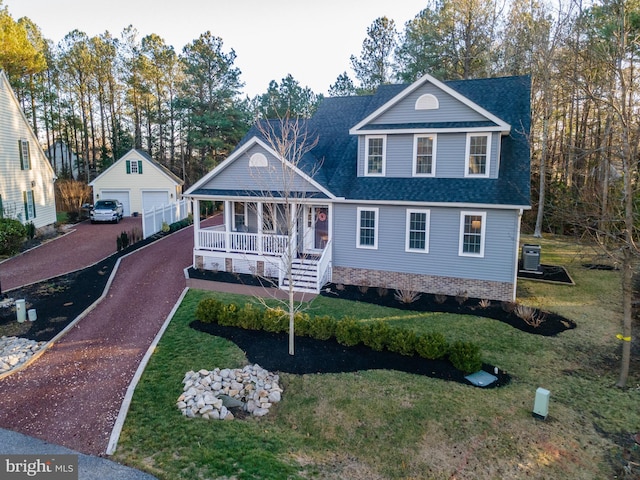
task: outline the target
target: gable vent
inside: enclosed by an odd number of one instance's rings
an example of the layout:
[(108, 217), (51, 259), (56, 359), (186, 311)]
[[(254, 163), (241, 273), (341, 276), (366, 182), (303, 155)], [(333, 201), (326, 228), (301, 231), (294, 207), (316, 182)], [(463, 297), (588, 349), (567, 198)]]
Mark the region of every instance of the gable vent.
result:
[(265, 155), (261, 153), (254, 153), (250, 158), (249, 162), (249, 166), (252, 167), (267, 167), (268, 163), (267, 159)]
[(439, 101), (434, 95), (430, 94), (424, 94), (418, 98), (415, 104), (415, 110), (424, 110), (439, 109)]

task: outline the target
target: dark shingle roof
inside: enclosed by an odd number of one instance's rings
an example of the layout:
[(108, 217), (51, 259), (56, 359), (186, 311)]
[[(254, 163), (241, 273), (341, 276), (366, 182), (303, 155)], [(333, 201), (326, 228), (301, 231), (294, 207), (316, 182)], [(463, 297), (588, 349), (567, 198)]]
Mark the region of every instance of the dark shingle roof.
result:
[[(379, 88), (375, 94), (366, 96), (340, 97), (325, 98), (313, 117), (305, 122), (311, 138), (317, 138), (318, 143), (300, 164), (300, 168), (338, 197), (354, 200), (381, 201), (444, 202), (528, 206), (530, 201), (530, 157), (528, 139), (530, 124), (530, 78), (526, 76), (444, 82), (450, 87), (502, 120), (512, 125), (510, 135), (502, 137), (499, 179), (361, 177), (357, 177), (357, 157), (358, 137), (348, 133), (350, 129), (404, 90), (409, 85), (386, 85)], [(384, 125), (379, 128), (441, 128), (444, 124), (432, 124), (426, 125), (404, 124), (400, 125)], [(262, 137), (259, 128), (253, 127), (247, 134), (239, 146), (256, 136)], [(466, 122), (446, 124), (447, 128), (469, 127)], [(494, 122), (488, 120), (472, 126), (495, 126)], [(322, 168), (316, 172), (319, 162)]]

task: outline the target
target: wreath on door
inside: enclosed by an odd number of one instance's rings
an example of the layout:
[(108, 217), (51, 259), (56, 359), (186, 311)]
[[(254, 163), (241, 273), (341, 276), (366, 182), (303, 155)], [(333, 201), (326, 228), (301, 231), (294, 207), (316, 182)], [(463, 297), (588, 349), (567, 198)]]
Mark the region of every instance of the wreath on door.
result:
[(318, 215), (318, 220), (322, 222), (326, 221), (327, 217), (326, 213), (322, 212), (321, 211)]

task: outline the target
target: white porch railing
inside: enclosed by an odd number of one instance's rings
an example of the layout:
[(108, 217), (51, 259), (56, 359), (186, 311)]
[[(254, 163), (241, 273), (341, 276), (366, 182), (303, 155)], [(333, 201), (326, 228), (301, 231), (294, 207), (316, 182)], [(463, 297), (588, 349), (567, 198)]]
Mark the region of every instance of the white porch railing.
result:
[(319, 293), (321, 288), (327, 283), (332, 280), (332, 267), (331, 269), (332, 261), (332, 251), (331, 240), (329, 240), (324, 248), (321, 256), (318, 262), (317, 269), (318, 267), (318, 275), (317, 292)]
[(224, 230), (224, 225), (212, 228), (202, 229), (198, 231), (196, 248), (203, 250), (219, 251), (265, 255), (283, 255), (287, 250), (289, 237), (285, 235), (247, 233), (239, 232), (229, 232)]
[(191, 204), (190, 200), (183, 199), (177, 202), (153, 208), (143, 212), (142, 216), (143, 238), (147, 238), (152, 235), (160, 231), (164, 222), (170, 225), (175, 222), (182, 220), (188, 216)]

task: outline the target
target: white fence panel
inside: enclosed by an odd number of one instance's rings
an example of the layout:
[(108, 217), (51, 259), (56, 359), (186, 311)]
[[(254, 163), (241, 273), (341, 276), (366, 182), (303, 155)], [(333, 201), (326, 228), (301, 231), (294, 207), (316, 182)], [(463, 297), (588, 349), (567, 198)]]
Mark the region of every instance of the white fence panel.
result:
[(160, 231), (164, 222), (171, 224), (184, 219), (188, 216), (190, 212), (191, 203), (188, 199), (183, 199), (178, 202), (166, 205), (158, 206), (143, 212), (142, 216), (143, 238), (147, 238), (152, 235)]

